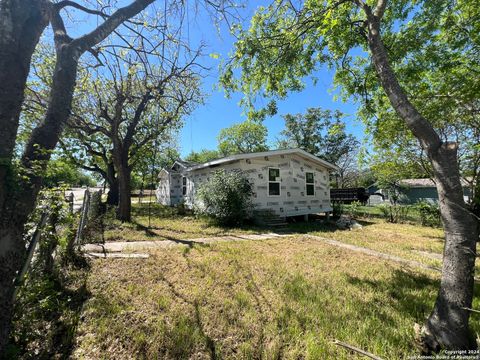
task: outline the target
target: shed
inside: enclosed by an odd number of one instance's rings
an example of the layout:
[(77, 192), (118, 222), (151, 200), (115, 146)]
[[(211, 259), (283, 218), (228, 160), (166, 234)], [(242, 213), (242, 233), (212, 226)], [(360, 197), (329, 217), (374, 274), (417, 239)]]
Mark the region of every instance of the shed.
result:
[(256, 210), (269, 210), (282, 217), (321, 213), (328, 213), (332, 211), (330, 196), (329, 171), (338, 170), (335, 165), (327, 162), (301, 149), (284, 149), (262, 152), (233, 155), (201, 164), (193, 164), (182, 161), (176, 161), (171, 168), (160, 170), (157, 192), (157, 199), (159, 203), (172, 206), (182, 203), (191, 208), (196, 204), (195, 191), (201, 184), (209, 180), (210, 175), (214, 170), (224, 169), (228, 171), (242, 171), (246, 174), (254, 189), (253, 203)]

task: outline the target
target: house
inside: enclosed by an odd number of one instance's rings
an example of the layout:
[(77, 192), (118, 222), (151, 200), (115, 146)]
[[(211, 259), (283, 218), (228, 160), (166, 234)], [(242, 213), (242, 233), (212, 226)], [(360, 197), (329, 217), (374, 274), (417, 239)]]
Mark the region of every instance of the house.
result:
[[(438, 195), (435, 183), (431, 178), (421, 178), (417, 179), (400, 179), (395, 187), (396, 194), (399, 203), (409, 204), (413, 204), (420, 201), (427, 201), (433, 203), (438, 202)], [(386, 201), (390, 201), (391, 195), (392, 195), (389, 191), (380, 188), (376, 183), (367, 188), (367, 190), (370, 194), (369, 204), (372, 205)], [(461, 179), (464, 197), (465, 202), (470, 202), (472, 195), (471, 186), (465, 179)]]
[(157, 190), (157, 199), (159, 203), (172, 206), (183, 203), (191, 209), (196, 202), (195, 195), (195, 190), (209, 179), (209, 175), (216, 170), (224, 169), (228, 171), (242, 170), (248, 177), (253, 186), (254, 193), (252, 199), (256, 210), (269, 210), (281, 217), (304, 215), (316, 213), (328, 213), (332, 211), (330, 199), (329, 172), (338, 169), (335, 165), (329, 163), (301, 149), (286, 149), (254, 153), (233, 155), (201, 164), (195, 164), (177, 160), (171, 168), (161, 170), (159, 176), (159, 184)]

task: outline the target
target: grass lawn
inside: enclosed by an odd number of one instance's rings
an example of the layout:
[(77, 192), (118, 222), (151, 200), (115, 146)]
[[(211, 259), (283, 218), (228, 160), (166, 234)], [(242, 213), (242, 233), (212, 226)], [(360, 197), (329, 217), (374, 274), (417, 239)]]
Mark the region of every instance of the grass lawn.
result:
[[(259, 241), (228, 242), (155, 250), (148, 259), (92, 259), (87, 285), (89, 299), (85, 302), (77, 330), (73, 358), (86, 359), (354, 359), (361, 357), (331, 343), (336, 339), (364, 349), (385, 359), (403, 359), (416, 354), (413, 328), (415, 323), (422, 324), (432, 308), (439, 286), (439, 273), (434, 271), (413, 270), (385, 260), (329, 245), (301, 235), (306, 234), (317, 235), (440, 267), (440, 261), (432, 258), (431, 254), (441, 254), (443, 247), (443, 230), (408, 224), (391, 224), (375, 217), (362, 220), (363, 230), (343, 231), (319, 222), (289, 224), (290, 237)], [(248, 233), (264, 233), (269, 229), (255, 228), (224, 229), (206, 220), (188, 215), (178, 215), (174, 209), (156, 205), (152, 207), (151, 231), (145, 228), (148, 223), (148, 207), (144, 204), (134, 206), (134, 224), (111, 223), (106, 232), (106, 240), (182, 239)], [(472, 314), (471, 326), (480, 335), (480, 322), (477, 314)], [(477, 284), (473, 308), (480, 308), (480, 288)]]
[(428, 253), (441, 255), (443, 250), (443, 244), (444, 242), (442, 229), (409, 224), (393, 224), (377, 218), (359, 220), (363, 227), (362, 229), (349, 231), (339, 230), (333, 226), (327, 226), (323, 224), (313, 222), (307, 223), (297, 223), (290, 226), (291, 232), (304, 233), (326, 237), (343, 242), (402, 257), (406, 259), (419, 261), (431, 266), (440, 266), (441, 262), (428, 256)]
[(146, 202), (142, 204), (132, 203), (132, 223), (124, 223), (114, 220), (109, 220), (104, 233), (105, 241), (127, 241), (160, 240), (174, 240), (218, 236), (236, 235), (250, 233), (263, 233), (267, 230), (254, 226), (247, 226), (239, 228), (225, 228), (217, 225), (207, 218), (197, 217), (188, 212), (180, 215), (177, 209), (154, 203), (150, 204), (150, 227), (148, 227), (149, 223), (149, 206)]
[[(125, 259), (94, 260), (87, 286), (92, 295), (85, 304), (77, 335), (77, 344), (72, 358), (147, 359), (256, 359), (356, 359), (354, 355), (330, 342), (335, 339), (349, 343), (387, 359), (401, 359), (415, 353), (413, 323), (422, 323), (431, 310), (438, 288), (438, 273), (403, 269), (395, 264), (298, 236), (282, 239), (215, 244), (190, 248), (176, 248), (156, 252), (147, 260)], [(480, 334), (480, 324), (473, 314), (471, 322), (476, 332)], [(474, 307), (480, 307), (478, 287)]]

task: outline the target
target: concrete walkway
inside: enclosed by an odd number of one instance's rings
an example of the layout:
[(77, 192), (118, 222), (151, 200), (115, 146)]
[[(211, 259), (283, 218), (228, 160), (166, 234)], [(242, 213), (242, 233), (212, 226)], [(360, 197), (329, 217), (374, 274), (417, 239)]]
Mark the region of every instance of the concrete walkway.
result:
[[(284, 237), (299, 236), (323, 242), (336, 247), (347, 249), (390, 261), (405, 265), (410, 267), (441, 272), (441, 268), (427, 265), (417, 261), (407, 259), (366, 248), (323, 237), (306, 234), (288, 234), (266, 233), (264, 234), (250, 234), (216, 237), (175, 240), (142, 241), (126, 242), (108, 242), (104, 244), (87, 244), (82, 247), (82, 251), (89, 257), (94, 258), (148, 258), (150, 254), (144, 253), (133, 253), (137, 251), (152, 249), (161, 249), (182, 246), (186, 246), (191, 247), (197, 244), (207, 244), (224, 242), (239, 241), (264, 240)], [(476, 282), (480, 281), (478, 278), (474, 278)], [(434, 257), (439, 259), (438, 255)]]
[(322, 237), (313, 235), (305, 235), (305, 237), (312, 239), (321, 241), (331, 245), (343, 248), (373, 256), (383, 259), (399, 263), (415, 268), (419, 268), (428, 270), (441, 271), (441, 269), (437, 267), (431, 266), (426, 265), (420, 262), (412, 260), (408, 260), (397, 256), (384, 253), (373, 250), (363, 247), (361, 247)]
[[(121, 242), (108, 242), (104, 244), (86, 244), (80, 249), (90, 257), (115, 257), (120, 258), (127, 257), (132, 258), (139, 257), (144, 258), (146, 254), (135, 254), (129, 253), (122, 256), (118, 253), (142, 250), (168, 248), (180, 246), (186, 246), (191, 247), (197, 244), (207, 244), (223, 242), (240, 241), (263, 240), (275, 238), (291, 236), (292, 235), (288, 235), (273, 233), (266, 233), (264, 234), (250, 234), (236, 235), (217, 237), (171, 240), (143, 241)], [(113, 255), (113, 253), (117, 253), (117, 255)]]

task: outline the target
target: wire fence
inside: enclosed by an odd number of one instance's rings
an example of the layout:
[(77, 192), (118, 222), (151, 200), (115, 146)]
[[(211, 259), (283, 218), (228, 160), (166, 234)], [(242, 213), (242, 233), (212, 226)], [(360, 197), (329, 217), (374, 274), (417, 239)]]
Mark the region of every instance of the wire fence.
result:
[[(83, 200), (76, 227), (75, 235), (69, 237), (65, 250), (67, 256), (73, 254), (84, 244), (90, 242), (103, 242), (103, 219), (104, 209), (101, 201), (102, 191), (91, 191), (87, 189), (84, 194)], [(28, 243), (26, 258), (21, 270), (17, 275), (15, 281), (15, 289), (12, 295), (13, 299), (17, 298), (18, 291), (23, 283), (26, 276), (30, 269), (32, 262), (41, 255), (39, 252), (39, 244), (43, 241), (47, 241), (48, 236), (44, 236), (51, 230), (49, 226), (46, 233), (45, 230), (50, 222), (55, 222), (58, 218), (58, 206), (52, 199), (52, 203), (45, 203), (38, 209), (41, 210), (39, 219), (33, 228), (34, 230)], [(76, 217), (75, 210), (74, 197), (73, 192), (66, 196), (62, 193), (60, 202), (66, 202), (68, 205), (68, 211), (72, 217)], [(56, 253), (56, 249), (52, 248), (52, 253)], [(73, 221), (69, 228), (76, 223)]]

